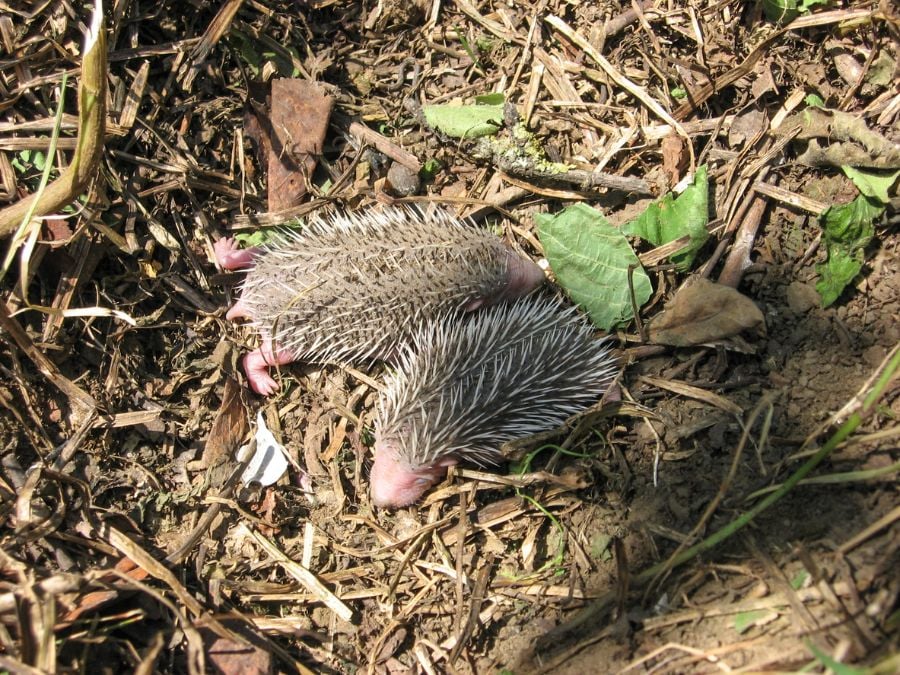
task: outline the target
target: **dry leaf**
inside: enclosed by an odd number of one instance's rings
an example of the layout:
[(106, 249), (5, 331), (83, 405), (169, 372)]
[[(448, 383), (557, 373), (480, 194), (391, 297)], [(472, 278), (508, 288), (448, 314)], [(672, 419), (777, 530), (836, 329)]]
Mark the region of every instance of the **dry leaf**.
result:
[(313, 82), (285, 78), (272, 81), (271, 112), (271, 150), (268, 160), (268, 209), (274, 212), (290, 208), (300, 203), (307, 190), (308, 177), (312, 174), (322, 150), (334, 101), (320, 86)]
[(205, 445), (201, 461), (204, 468), (210, 467), (221, 461), (230, 459), (248, 431), (247, 412), (241, 398), (241, 387), (230, 377), (226, 379), (221, 405), (214, 421)]
[(682, 175), (686, 160), (684, 144), (683, 140), (677, 134), (673, 133), (662, 139), (661, 147), (663, 162), (663, 169), (669, 179), (669, 185), (673, 186), (678, 183)]
[(226, 675), (265, 675), (273, 672), (270, 653), (262, 647), (217, 636), (210, 631), (204, 631), (204, 641), (208, 644), (207, 654), (212, 671)]
[(667, 303), (666, 309), (648, 325), (650, 342), (683, 347), (716, 342), (735, 337), (741, 332), (753, 329), (765, 330), (764, 317), (759, 308), (748, 298), (733, 288), (715, 283), (702, 277), (694, 277), (686, 282)]

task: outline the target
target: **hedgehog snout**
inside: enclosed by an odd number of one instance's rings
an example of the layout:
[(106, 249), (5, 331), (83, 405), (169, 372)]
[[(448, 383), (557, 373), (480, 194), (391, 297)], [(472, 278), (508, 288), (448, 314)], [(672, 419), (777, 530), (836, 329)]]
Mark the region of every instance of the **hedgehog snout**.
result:
[(396, 508), (410, 505), (415, 502), (432, 486), (445, 476), (448, 467), (457, 463), (457, 458), (450, 456), (445, 456), (432, 464), (413, 467), (401, 458), (395, 443), (376, 439), (375, 448), (375, 456), (370, 475), (370, 485), (372, 501), (378, 507)]
[(513, 300), (529, 294), (544, 283), (546, 277), (542, 269), (533, 261), (510, 250), (507, 254), (509, 258), (508, 262), (507, 283), (501, 293), (501, 300)]

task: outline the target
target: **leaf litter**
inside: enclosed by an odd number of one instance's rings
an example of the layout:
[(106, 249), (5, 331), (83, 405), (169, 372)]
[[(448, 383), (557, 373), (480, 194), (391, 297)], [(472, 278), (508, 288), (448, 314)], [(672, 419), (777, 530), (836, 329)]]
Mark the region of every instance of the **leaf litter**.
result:
[[(73, 95), (99, 61), (82, 53), (81, 25), (92, 25), (90, 10), (62, 4), (0, 20), (6, 59), (1, 65), (0, 173), (9, 203), (41, 192), (38, 171), (52, 162), (46, 194), (66, 167), (88, 168), (92, 183), (65, 192), (65, 219), (31, 231), (27, 256), (14, 246), (0, 306), (0, 436), (2, 668), (17, 672), (107, 669), (171, 672), (395, 672), (594, 672), (600, 662), (611, 672), (690, 672), (726, 669), (890, 668), (897, 641), (896, 448), (898, 398), (891, 389), (822, 467), (835, 481), (798, 486), (741, 533), (644, 587), (648, 569), (691, 543), (700, 523), (717, 532), (787, 478), (867, 395), (900, 339), (896, 229), (890, 219), (897, 177), (873, 185), (857, 172), (896, 170), (898, 95), (893, 79), (882, 74), (898, 61), (890, 20), (876, 4), (847, 7), (799, 3), (795, 20), (775, 25), (752, 2), (696, 6), (443, 3), (434, 11), (424, 4), (244, 3), (236, 0), (214, 7), (159, 3), (147, 14), (126, 5), (106, 9), (105, 105), (89, 109)], [(383, 189), (393, 162), (418, 175), (404, 190), (489, 219), (517, 248), (548, 261), (560, 288), (576, 296), (546, 224), (580, 201), (566, 228), (573, 239), (598, 218), (634, 269), (614, 283), (617, 300), (591, 308), (626, 356), (617, 396), (538, 440), (563, 452), (537, 452), (526, 477), (459, 468), (416, 509), (377, 513), (368, 502), (372, 411), (382, 372), (298, 364), (283, 370), (284, 395), (262, 403), (241, 387), (237, 356), (248, 335), (220, 319), (235, 278), (215, 272), (210, 247), (217, 237), (286, 224), (333, 199), (351, 208), (398, 199)], [(425, 106), (466, 105), (491, 92), (504, 94), (500, 147), (477, 153), (478, 139), (446, 138), (421, 120)], [(275, 438), (309, 475), (293, 471), (269, 488), (239, 485), (243, 467), (231, 460), (260, 407)], [(265, 96), (256, 99), (257, 127), (280, 127), (279, 140), (255, 156), (249, 137), (263, 138), (245, 116), (254, 88), (279, 79), (327, 87), (335, 112), (286, 106), (284, 121), (269, 120)], [(639, 197), (662, 198), (704, 165), (709, 187), (694, 191), (684, 224), (655, 220), (643, 244), (614, 225), (640, 216)], [(845, 216), (860, 193), (886, 207), (887, 217)], [(843, 257), (852, 261), (835, 285), (822, 266)], [(270, 175), (284, 159), (291, 164), (286, 182)], [(6, 222), (18, 229), (23, 211), (4, 211)], [(90, 144), (81, 163), (76, 128)], [(815, 301), (824, 280), (833, 303)], [(580, 246), (560, 239), (563, 257)]]

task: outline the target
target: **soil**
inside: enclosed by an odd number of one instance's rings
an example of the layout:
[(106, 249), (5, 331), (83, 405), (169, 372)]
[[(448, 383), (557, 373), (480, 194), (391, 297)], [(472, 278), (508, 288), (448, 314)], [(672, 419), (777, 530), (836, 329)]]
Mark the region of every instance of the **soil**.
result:
[[(424, 27), (433, 7), (410, 3), (226, 3), (221, 10), (222, 34), (209, 30), (220, 7), (162, 2), (147, 8), (127, 3), (107, 13), (109, 123), (101, 163), (82, 207), (45, 227), (23, 270), (15, 263), (4, 277), (0, 364), (0, 568), (0, 669), (12, 672), (193, 672), (552, 673), (821, 672), (835, 663), (898, 673), (900, 534), (897, 475), (900, 398), (893, 383), (855, 431), (801, 482), (731, 535), (666, 569), (665, 561), (727, 528), (783, 484), (853, 416), (900, 343), (900, 241), (893, 209), (877, 222), (861, 273), (831, 307), (823, 308), (816, 286), (825, 253), (817, 217), (785, 199), (768, 199), (736, 286), (763, 312), (765, 327), (734, 342), (678, 348), (643, 344), (635, 322), (612, 334), (626, 359), (611, 400), (550, 438), (572, 452), (538, 452), (529, 483), (509, 466), (482, 473), (464, 463), (415, 506), (394, 511), (373, 508), (367, 492), (375, 408), (387, 367), (293, 364), (280, 368), (277, 396), (257, 397), (246, 386), (239, 359), (256, 343), (253, 330), (223, 317), (238, 295), (240, 276), (216, 268), (211, 243), (261, 222), (280, 224), (327, 200), (352, 210), (399, 199), (383, 178), (385, 159), (350, 132), (350, 122), (362, 123), (419, 160), (442, 163), (416, 192), (453, 208), (500, 204), (489, 220), (518, 251), (542, 258), (533, 217), (582, 198), (619, 222), (645, 208), (649, 196), (524, 176), (427, 127), (419, 114), (420, 104), (462, 100), (503, 87), (520, 112), (533, 103), (530, 125), (546, 154), (576, 167), (644, 181), (658, 197), (689, 173), (690, 154), (675, 134), (661, 135), (663, 120), (545, 20), (557, 15), (673, 115), (684, 102), (670, 91), (682, 86), (696, 105), (680, 117), (714, 187), (709, 239), (691, 270), (722, 281), (754, 198), (752, 180), (825, 204), (848, 202), (857, 191), (836, 166), (806, 166), (769, 124), (795, 92), (813, 92), (896, 141), (897, 80), (845, 79), (846, 55), (869, 70), (898, 56), (894, 25), (877, 16), (866, 31), (838, 32), (837, 18), (777, 33), (755, 3), (730, 2), (709, 8), (633, 5), (441, 3), (435, 21)], [(2, 108), (2, 162), (13, 180), (7, 202), (36, 189), (40, 166), (21, 149), (46, 147), (62, 73), (80, 64), (81, 26), (89, 10), (61, 3), (1, 31), (12, 59), (0, 65), (0, 82), (12, 103)], [(315, 174), (302, 176), (313, 190), (291, 213), (267, 215), (265, 162), (249, 139), (259, 132), (247, 94), (253, 83), (289, 74), (321, 83), (335, 101)], [(235, 454), (260, 412), (294, 464), (272, 487), (235, 485)], [(646, 325), (690, 275), (662, 261), (647, 265), (657, 295), (640, 313)], [(59, 161), (71, 162), (77, 108), (69, 80)], [(741, 135), (737, 120), (746, 112), (765, 113), (763, 126)], [(100, 312), (59, 314), (45, 308), (114, 308), (135, 321)], [(526, 188), (501, 202), (503, 188)]]

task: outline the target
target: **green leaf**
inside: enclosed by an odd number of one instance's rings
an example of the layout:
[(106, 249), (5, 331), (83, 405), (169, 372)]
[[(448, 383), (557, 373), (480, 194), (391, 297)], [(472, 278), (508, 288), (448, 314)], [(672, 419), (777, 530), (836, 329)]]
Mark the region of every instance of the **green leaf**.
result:
[(772, 610), (766, 609), (761, 609), (757, 610), (751, 610), (737, 613), (734, 617), (733, 622), (734, 629), (738, 634), (742, 634), (751, 628), (755, 626), (758, 622), (772, 614)]
[(808, 94), (804, 99), (804, 102), (808, 107), (823, 108), (825, 107), (825, 103), (823, 99), (817, 94)]
[(439, 160), (432, 158), (428, 158), (423, 164), (421, 172), (424, 178), (432, 178), (441, 170), (442, 166), (441, 162)]
[(796, 0), (763, 0), (763, 9), (766, 16), (772, 22), (785, 24), (793, 20), (799, 14)]
[(273, 228), (272, 227), (264, 228), (251, 232), (242, 232), (236, 233), (234, 239), (246, 248), (261, 246), (269, 242), (284, 232), (293, 229), (300, 229), (300, 222), (295, 222), (285, 227)]
[(806, 646), (820, 663), (828, 668), (837, 675), (865, 675), (868, 671), (850, 666), (837, 661), (819, 649), (810, 640), (804, 640)]
[(236, 43), (236, 48), (240, 57), (246, 64), (254, 76), (258, 76), (262, 68), (263, 60), (260, 54), (251, 40), (249, 36), (238, 30), (232, 28), (229, 36), (232, 41)]
[(843, 291), (853, 280), (862, 268), (862, 262), (853, 257), (843, 250), (838, 249), (833, 251), (829, 250), (827, 263), (816, 265), (816, 269), (820, 276), (819, 280), (816, 284), (816, 288), (822, 299), (823, 308), (827, 307), (834, 303)]
[(806, 582), (810, 577), (810, 574), (804, 569), (800, 569), (791, 579), (789, 583), (792, 589), (797, 590), (802, 589)]
[(455, 31), (461, 45), (467, 54), (471, 59), (475, 68), (481, 73), (483, 74), (483, 68), (465, 33), (460, 29), (456, 27)]
[(690, 241), (686, 247), (670, 257), (680, 271), (689, 271), (697, 253), (707, 240), (709, 235), (707, 228), (708, 218), (708, 180), (706, 165), (697, 168), (693, 183), (689, 186), (676, 198), (671, 192), (655, 203), (650, 205), (639, 217), (625, 224), (621, 229), (625, 234), (634, 235), (650, 242), (655, 246), (660, 246), (684, 236), (690, 236)]
[(627, 323), (633, 316), (628, 277), (629, 266), (634, 266), (633, 283), (636, 302), (639, 307), (651, 297), (652, 291), (650, 280), (621, 230), (610, 225), (598, 211), (579, 202), (554, 215), (540, 213), (535, 219), (538, 226), (538, 233), (548, 260), (558, 282), (576, 303), (583, 307), (595, 325), (605, 330)]
[(827, 6), (831, 4), (831, 0), (799, 0), (798, 8), (801, 13), (807, 13), (811, 11), (814, 7), (819, 6)]
[(487, 94), (476, 96), (474, 99), (477, 105), (501, 106), (505, 103), (505, 95), (501, 92)]
[(815, 286), (822, 299), (822, 307), (827, 307), (834, 303), (846, 287), (851, 283), (862, 268), (866, 246), (874, 235), (873, 220), (882, 213), (884, 208), (873, 200), (861, 195), (849, 203), (831, 207), (820, 216), (820, 222), (824, 229), (822, 239), (826, 247), (827, 261), (815, 267), (821, 277)]
[(612, 559), (612, 536), (605, 534), (598, 534), (591, 539), (590, 544), (590, 555), (592, 559), (600, 561), (608, 561)]
[(503, 123), (503, 103), (492, 105), (437, 105), (423, 106), (423, 111), (427, 124), (453, 138), (473, 138), (496, 134)]
[(890, 85), (893, 81), (893, 76), (896, 66), (895, 62), (887, 50), (879, 50), (879, 54), (872, 63), (865, 77), (866, 82), (872, 85), (883, 87)]
[(40, 151), (35, 151), (33, 158), (33, 164), (36, 169), (40, 171), (44, 170), (46, 166), (46, 157), (45, 153)]
[(848, 166), (841, 166), (842, 170), (864, 196), (878, 200), (881, 204), (887, 204), (890, 200), (888, 191), (900, 174), (900, 169), (889, 173), (881, 171), (863, 170)]

